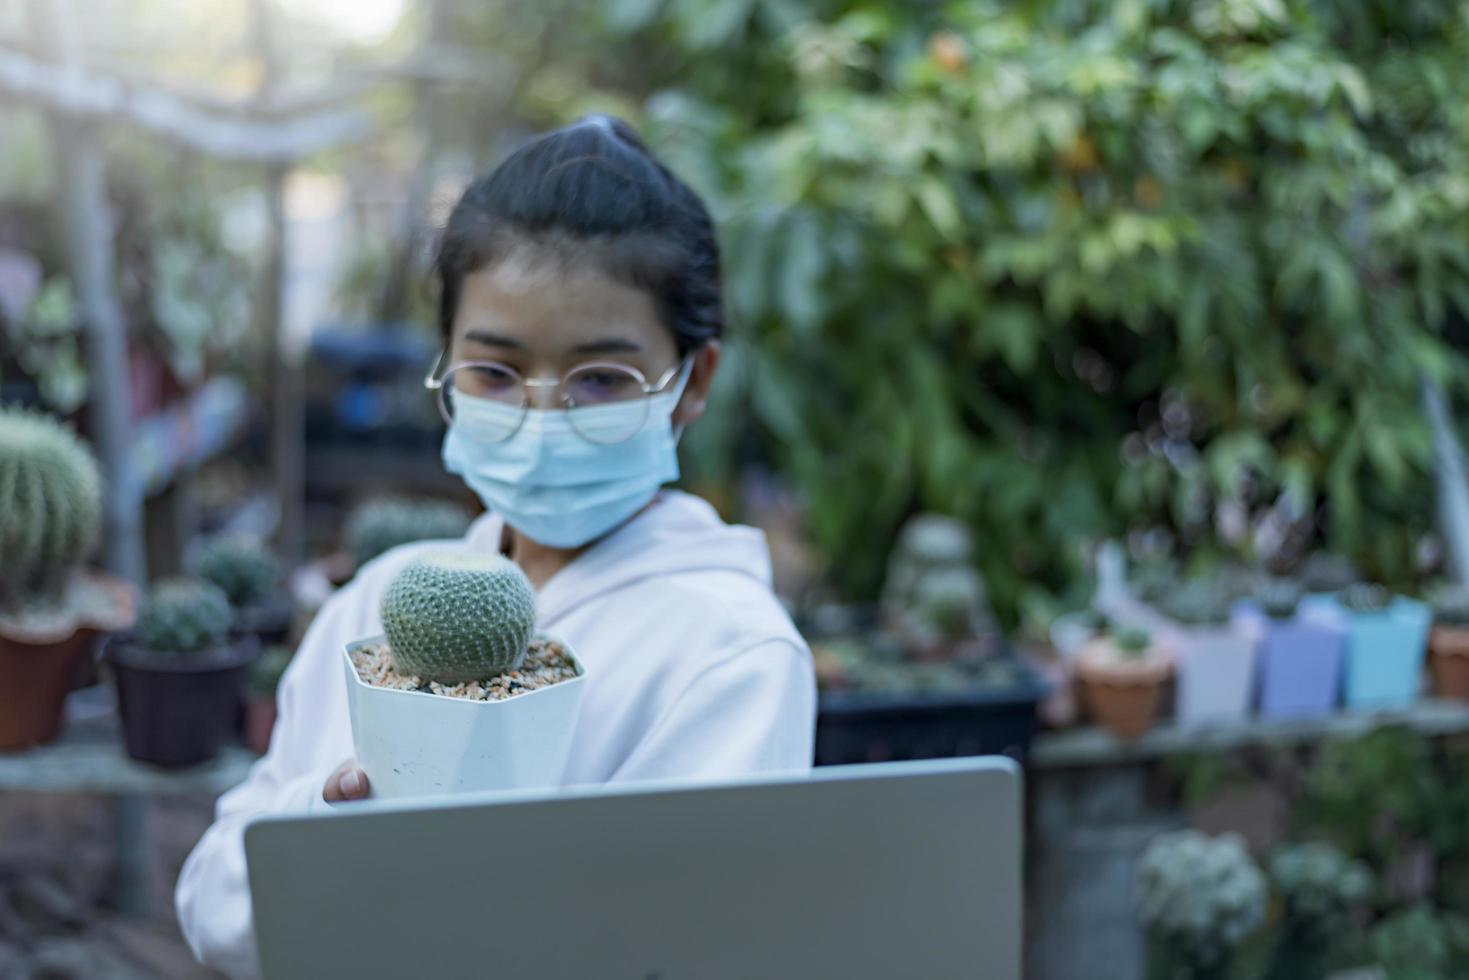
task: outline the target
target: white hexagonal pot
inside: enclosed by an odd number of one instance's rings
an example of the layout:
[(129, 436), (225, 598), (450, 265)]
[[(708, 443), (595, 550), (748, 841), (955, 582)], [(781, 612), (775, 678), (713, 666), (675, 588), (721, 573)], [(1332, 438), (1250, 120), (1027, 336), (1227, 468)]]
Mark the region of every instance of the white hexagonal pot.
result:
[(370, 685), (359, 678), (351, 653), (364, 646), (384, 643), (381, 635), (347, 644), (344, 654), (349, 710), (358, 765), (366, 772), (373, 795), (388, 798), (548, 786), (558, 784), (565, 768), (587, 670), (564, 641), (550, 636), (571, 658), (579, 672), (574, 678), (498, 701), (480, 701)]

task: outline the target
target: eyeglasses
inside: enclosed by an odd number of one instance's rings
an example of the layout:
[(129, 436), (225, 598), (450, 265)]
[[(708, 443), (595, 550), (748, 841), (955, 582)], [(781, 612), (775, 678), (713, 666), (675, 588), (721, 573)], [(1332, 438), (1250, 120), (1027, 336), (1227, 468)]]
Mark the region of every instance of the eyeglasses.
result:
[[(558, 408), (564, 412), (573, 430), (589, 442), (607, 444), (624, 442), (636, 435), (647, 421), (651, 396), (664, 392), (688, 363), (686, 358), (667, 370), (655, 384), (649, 384), (642, 373), (631, 366), (610, 362), (590, 362), (576, 365), (557, 380), (527, 378), (508, 365), (493, 361), (470, 361), (454, 364), (438, 377), (448, 352), (442, 352), (423, 382), (426, 388), (436, 392), (439, 412), (450, 425), (454, 421), (456, 396), (463, 394), (519, 410), (514, 413), (500, 413), (504, 423), (480, 434), (494, 442), (508, 440), (519, 430), (529, 411), (532, 388), (553, 388), (559, 390)], [(615, 405), (627, 406), (626, 411), (589, 416), (574, 409)]]

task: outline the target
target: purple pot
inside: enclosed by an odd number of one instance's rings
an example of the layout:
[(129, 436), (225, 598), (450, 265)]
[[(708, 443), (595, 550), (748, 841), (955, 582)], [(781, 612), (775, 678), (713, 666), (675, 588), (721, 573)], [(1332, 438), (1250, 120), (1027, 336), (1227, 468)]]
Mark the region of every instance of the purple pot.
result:
[(1339, 625), (1300, 616), (1289, 620), (1270, 620), (1263, 617), (1258, 621), (1261, 637), (1259, 656), (1259, 709), (1262, 717), (1282, 718), (1297, 717), (1317, 717), (1332, 713), (1339, 700), (1346, 633)]

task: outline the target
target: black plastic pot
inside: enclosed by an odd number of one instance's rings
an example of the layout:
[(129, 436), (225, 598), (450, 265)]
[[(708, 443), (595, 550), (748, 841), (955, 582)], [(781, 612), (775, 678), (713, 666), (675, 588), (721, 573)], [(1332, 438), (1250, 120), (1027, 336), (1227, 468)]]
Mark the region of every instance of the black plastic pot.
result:
[(825, 765), (1002, 754), (1024, 762), (1035, 734), (1037, 704), (1048, 693), (1045, 683), (1025, 668), (1015, 684), (962, 691), (935, 693), (824, 692), (820, 695), (815, 741), (815, 763)]
[(159, 654), (141, 645), (131, 636), (117, 637), (106, 646), (105, 657), (115, 674), (126, 751), (135, 760), (163, 767), (181, 767), (208, 761), (234, 733), (243, 703), (243, 691), (248, 669), (258, 654), (259, 644), (255, 635), (239, 634), (227, 644), (210, 651), (187, 655)]

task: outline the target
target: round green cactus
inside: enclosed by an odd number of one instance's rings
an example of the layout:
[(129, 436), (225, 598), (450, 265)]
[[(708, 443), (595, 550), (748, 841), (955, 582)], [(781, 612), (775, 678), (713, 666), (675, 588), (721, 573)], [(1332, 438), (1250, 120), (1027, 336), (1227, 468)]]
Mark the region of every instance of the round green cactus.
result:
[(460, 507), (447, 501), (394, 497), (380, 497), (366, 501), (352, 512), (346, 527), (347, 547), (357, 568), (394, 547), (411, 542), (444, 538), (449, 539), (462, 537), (468, 526), (468, 517)]
[(137, 635), (140, 643), (153, 652), (180, 655), (201, 652), (221, 646), (227, 641), (233, 613), (226, 594), (218, 586), (206, 581), (186, 577), (162, 580), (152, 588), (140, 613), (137, 624)]
[(535, 595), (529, 581), (517, 565), (500, 555), (464, 552), (444, 552), (415, 559), (390, 582), (381, 599), (381, 616), (394, 664), (401, 672), (445, 684), (457, 684), (480, 680), (518, 667), (524, 657), (535, 623)]
[(223, 589), (233, 607), (239, 608), (253, 605), (267, 598), (278, 580), (280, 572), (279, 562), (271, 551), (258, 539), (246, 535), (225, 534), (212, 537), (202, 542), (192, 564), (194, 573)]
[(1294, 616), (1304, 593), (1299, 582), (1287, 578), (1271, 578), (1261, 583), (1257, 588), (1255, 594), (1256, 600), (1267, 617), (1279, 620), (1288, 619)]
[(1209, 626), (1227, 623), (1230, 617), (1230, 595), (1220, 583), (1204, 580), (1194, 580), (1168, 594), (1163, 603), (1163, 612), (1178, 623), (1193, 626)]
[(0, 607), (11, 609), (45, 604), (61, 600), (71, 576), (95, 544), (100, 521), (101, 482), (95, 460), (82, 442), (64, 425), (44, 415), (8, 407), (0, 412), (0, 514)]
[(1348, 586), (1339, 593), (1340, 603), (1347, 609), (1355, 613), (1364, 614), (1378, 613), (1384, 611), (1391, 605), (1392, 597), (1388, 590), (1381, 585), (1359, 582)]

